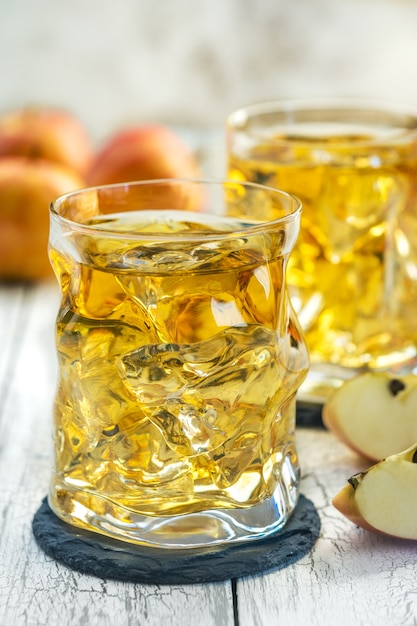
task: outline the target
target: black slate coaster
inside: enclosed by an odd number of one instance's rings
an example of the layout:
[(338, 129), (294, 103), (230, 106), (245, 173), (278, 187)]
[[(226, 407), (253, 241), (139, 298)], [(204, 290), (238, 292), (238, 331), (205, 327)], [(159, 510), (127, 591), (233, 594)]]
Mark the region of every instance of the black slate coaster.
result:
[(318, 404), (302, 402), (297, 402), (296, 407), (296, 427), (306, 427), (325, 428), (322, 419), (322, 404)]
[(307, 554), (315, 543), (320, 531), (320, 519), (312, 502), (302, 495), (286, 527), (269, 537), (235, 545), (213, 547), (209, 549), (164, 549), (139, 546), (76, 528), (60, 520), (50, 508), (45, 497), (33, 519), (32, 527), (37, 543), (48, 555), (75, 570), (102, 578), (138, 583), (157, 584), (193, 584), (219, 581), (262, 573), (274, 569), (282, 569), (295, 562)]

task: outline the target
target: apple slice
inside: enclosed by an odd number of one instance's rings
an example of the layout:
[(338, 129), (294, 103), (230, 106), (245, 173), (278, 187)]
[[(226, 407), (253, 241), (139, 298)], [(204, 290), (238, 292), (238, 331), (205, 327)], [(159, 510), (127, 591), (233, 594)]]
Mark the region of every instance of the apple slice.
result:
[(323, 407), (322, 417), (324, 425), (353, 450), (372, 460), (379, 461), (393, 454), (401, 452), (417, 441), (417, 375), (411, 374), (399, 376), (379, 372), (362, 374), (347, 381), (334, 392)]
[(399, 454), (392, 455), (369, 468), (366, 472), (354, 475), (349, 479), (348, 483), (332, 500), (333, 506), (348, 519), (364, 529), (383, 534), (406, 539), (417, 540), (417, 500), (416, 496), (417, 480), (417, 443)]

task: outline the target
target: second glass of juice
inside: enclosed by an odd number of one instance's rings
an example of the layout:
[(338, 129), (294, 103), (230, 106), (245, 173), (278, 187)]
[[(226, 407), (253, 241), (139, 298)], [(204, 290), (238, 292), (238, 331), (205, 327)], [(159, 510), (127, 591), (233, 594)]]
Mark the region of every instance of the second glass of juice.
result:
[(299, 394), (300, 400), (322, 403), (347, 378), (366, 370), (412, 371), (417, 365), (417, 114), (407, 110), (368, 102), (336, 101), (276, 101), (246, 107), (232, 113), (227, 120), (228, 177), (237, 181), (250, 181), (283, 189), (298, 196), (304, 204), (300, 235), (288, 266), (288, 279), (292, 300), (304, 331), (311, 358), (310, 373)]

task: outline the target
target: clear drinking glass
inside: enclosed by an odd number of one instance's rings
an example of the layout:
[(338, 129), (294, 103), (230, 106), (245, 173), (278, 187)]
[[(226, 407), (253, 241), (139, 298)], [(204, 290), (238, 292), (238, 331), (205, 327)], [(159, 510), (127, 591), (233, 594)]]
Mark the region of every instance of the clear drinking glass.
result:
[(337, 101), (317, 102), (278, 101), (254, 105), (236, 111), (227, 118), (228, 177), (240, 181), (251, 181), (286, 190), (300, 198), (303, 205), (300, 236), (290, 260), (287, 276), (292, 300), (302, 326), (310, 353), (311, 363), (309, 374), (299, 393), (300, 401), (320, 403), (347, 378), (366, 370), (414, 371), (417, 361), (417, 114), (409, 111), (373, 103)]
[(58, 198), (51, 206), (50, 257), (62, 294), (56, 325), (59, 378), (54, 407), (54, 439), (55, 461), (49, 496), (50, 506), (59, 517), (74, 525), (132, 542), (168, 548), (202, 546), (266, 536), (283, 526), (297, 503), (299, 471), (294, 439), (295, 395), (308, 370), (308, 353), (286, 289), (286, 264), (299, 232), (300, 202), (282, 191), (246, 183), (167, 180), (107, 186), (82, 190)]

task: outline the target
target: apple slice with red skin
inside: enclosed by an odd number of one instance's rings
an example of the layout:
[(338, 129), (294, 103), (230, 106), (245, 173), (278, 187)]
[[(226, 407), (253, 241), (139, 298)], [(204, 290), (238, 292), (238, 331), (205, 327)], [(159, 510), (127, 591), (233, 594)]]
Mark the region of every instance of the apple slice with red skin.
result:
[(358, 526), (370, 531), (403, 539), (417, 540), (417, 444), (413, 444), (410, 448), (400, 453), (392, 455), (372, 466), (366, 471), (355, 475), (350, 478), (347, 485), (338, 492), (332, 501), (334, 507), (348, 519)]
[(347, 381), (333, 393), (324, 406), (322, 414), (323, 422), (337, 437), (352, 449), (363, 456), (375, 461), (379, 461), (393, 454), (401, 452), (417, 441), (417, 375), (411, 374), (396, 376), (386, 373), (364, 373)]

